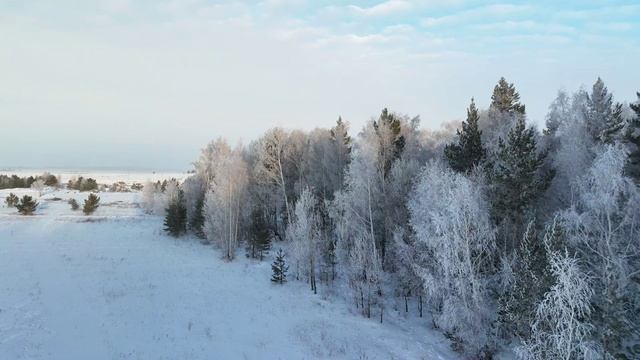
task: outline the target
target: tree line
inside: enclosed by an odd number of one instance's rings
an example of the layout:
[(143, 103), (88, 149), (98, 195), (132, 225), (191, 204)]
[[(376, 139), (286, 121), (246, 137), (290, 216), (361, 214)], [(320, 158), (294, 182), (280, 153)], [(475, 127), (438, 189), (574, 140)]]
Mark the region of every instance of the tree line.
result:
[(470, 357), (490, 358), (504, 346), (513, 346), (521, 359), (639, 358), (640, 354), (640, 191), (640, 104), (616, 103), (601, 78), (588, 90), (560, 91), (550, 107), (542, 132), (527, 122), (526, 110), (514, 85), (503, 78), (495, 86), (488, 109), (478, 109), (472, 98), (465, 119), (455, 133), (421, 131), (418, 119), (384, 109), (354, 137), (350, 136), (348, 123), (339, 118), (334, 127), (307, 132), (274, 128), (247, 145), (232, 146), (223, 138), (208, 143), (194, 164), (195, 173), (180, 184), (171, 180), (163, 191), (150, 182), (143, 188), (143, 205), (147, 211), (165, 214), (165, 228), (175, 237), (190, 232), (220, 248), (222, 257), (232, 262), (242, 244), (248, 257), (260, 259), (274, 246), (285, 248), (274, 265), (282, 270), (286, 253), (291, 278), (307, 282), (311, 291), (318, 292), (318, 285), (331, 289), (338, 281), (348, 285), (353, 306), (365, 316), (383, 321), (386, 308), (431, 318), (431, 324), (451, 340), (452, 347)]

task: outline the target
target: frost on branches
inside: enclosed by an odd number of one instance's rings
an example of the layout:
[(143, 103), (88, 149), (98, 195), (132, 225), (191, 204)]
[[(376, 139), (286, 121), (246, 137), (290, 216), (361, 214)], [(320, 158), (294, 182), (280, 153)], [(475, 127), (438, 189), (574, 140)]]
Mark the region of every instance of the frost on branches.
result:
[(411, 224), (417, 238), (416, 246), (421, 248), (415, 267), (423, 281), (427, 298), (433, 305), (436, 324), (470, 354), (479, 354), (490, 345), (490, 327), (493, 305), (487, 289), (495, 248), (495, 231), (489, 219), (488, 206), (480, 193), (469, 179), (438, 163), (432, 162), (423, 170), (409, 204), (411, 215)]

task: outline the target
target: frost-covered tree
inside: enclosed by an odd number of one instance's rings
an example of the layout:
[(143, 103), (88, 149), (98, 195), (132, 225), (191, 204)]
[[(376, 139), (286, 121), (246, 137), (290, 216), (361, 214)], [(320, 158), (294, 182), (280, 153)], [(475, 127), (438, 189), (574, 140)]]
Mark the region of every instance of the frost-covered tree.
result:
[(568, 360), (591, 359), (598, 358), (594, 345), (591, 340), (591, 334), (593, 327), (588, 321), (592, 311), (590, 303), (593, 291), (589, 285), (587, 277), (581, 269), (577, 259), (570, 256), (566, 250), (551, 252), (550, 257), (550, 273), (554, 280), (554, 284), (545, 295), (543, 300), (538, 304), (532, 326), (531, 337), (523, 342), (523, 346), (517, 349), (520, 359), (533, 360), (559, 359)]
[(285, 168), (289, 160), (288, 135), (282, 128), (272, 128), (260, 140), (257, 152), (258, 157), (254, 171), (256, 177), (258, 181), (264, 184), (273, 184), (281, 194), (286, 212), (287, 219), (291, 219), (291, 214), (288, 195), (288, 188), (292, 185), (285, 176)]
[(295, 264), (296, 278), (298, 278), (302, 275), (307, 277), (312, 291), (317, 294), (316, 277), (318, 264), (319, 230), (318, 217), (315, 209), (316, 205), (316, 199), (309, 189), (305, 189), (300, 196), (294, 208), (294, 213), (287, 231), (287, 239), (290, 245), (289, 248), (291, 257)]
[(630, 342), (637, 342), (640, 331), (640, 309), (637, 298), (640, 291), (640, 285), (637, 278), (640, 273), (640, 246), (638, 242), (640, 231), (640, 194), (638, 188), (629, 177), (623, 176), (627, 153), (620, 145), (607, 145), (602, 151), (586, 174), (579, 181), (579, 195), (571, 209), (563, 213), (569, 237), (574, 249), (591, 274), (594, 293), (592, 300), (597, 339), (605, 355), (615, 356), (630, 352), (624, 347)]
[(594, 157), (594, 143), (592, 138), (588, 133), (586, 126), (585, 112), (586, 112), (587, 93), (580, 89), (567, 100), (567, 96), (562, 91), (551, 105), (547, 119), (547, 127), (544, 138), (544, 146), (549, 152), (548, 158), (549, 166), (554, 169), (555, 175), (543, 200), (544, 213), (552, 214), (557, 210), (570, 206), (576, 194), (576, 181), (590, 167)]
[(238, 245), (240, 232), (243, 228), (245, 220), (244, 202), (248, 183), (248, 170), (239, 148), (232, 149), (227, 145), (220, 144), (219, 153), (214, 163), (213, 171), (214, 175), (213, 180), (207, 193), (204, 208), (204, 232), (208, 240), (216, 244), (223, 252), (223, 257), (227, 260), (233, 260)]
[(484, 159), (486, 155), (486, 151), (482, 144), (482, 132), (478, 127), (478, 122), (479, 118), (478, 111), (472, 98), (471, 103), (467, 111), (467, 120), (462, 122), (462, 129), (457, 129), (457, 143), (448, 144), (444, 150), (444, 154), (453, 170), (467, 173), (480, 164)]
[(36, 191), (37, 191), (39, 196), (42, 196), (42, 193), (45, 187), (45, 183), (44, 180), (40, 179), (38, 179), (31, 184), (31, 189), (33, 189)]
[(494, 316), (494, 308), (488, 289), (488, 284), (492, 270), (492, 264), (496, 249), (495, 242), (495, 231), (489, 218), (489, 209), (481, 191), (466, 177), (447, 168), (441, 164), (432, 162), (427, 165), (421, 174), (409, 204), (411, 225), (416, 234), (416, 245), (419, 250), (419, 256), (414, 266), (418, 268), (418, 273), (422, 279), (427, 297), (434, 306), (434, 319), (439, 328), (471, 354), (479, 354), (491, 347), (490, 326)]

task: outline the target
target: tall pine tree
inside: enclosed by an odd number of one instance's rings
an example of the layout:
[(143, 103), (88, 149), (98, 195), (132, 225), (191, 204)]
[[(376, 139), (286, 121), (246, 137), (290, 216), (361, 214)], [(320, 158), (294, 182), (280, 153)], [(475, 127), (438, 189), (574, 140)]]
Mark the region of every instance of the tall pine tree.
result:
[(624, 127), (624, 120), (622, 116), (622, 104), (614, 104), (612, 94), (610, 94), (602, 79), (599, 77), (592, 87), (592, 92), (588, 96), (587, 101), (586, 118), (587, 130), (595, 142), (611, 143), (617, 140), (621, 137), (621, 132)]
[(165, 213), (164, 230), (174, 237), (177, 237), (183, 234), (186, 230), (186, 209), (184, 203), (184, 194), (182, 189), (177, 190), (177, 196), (169, 201), (168, 208), (165, 209)]
[(517, 92), (513, 83), (508, 83), (503, 76), (495, 87), (491, 98), (492, 102), (489, 109), (504, 114), (525, 114), (525, 105), (520, 103), (520, 94)]
[(631, 109), (635, 112), (635, 117), (630, 120), (625, 136), (625, 141), (629, 146), (629, 156), (627, 164), (625, 168), (625, 173), (636, 181), (636, 183), (640, 183), (640, 92), (637, 93), (638, 101), (634, 104), (630, 104)]
[(471, 103), (467, 111), (467, 120), (462, 122), (462, 130), (457, 129), (458, 142), (446, 145), (444, 152), (451, 168), (459, 172), (467, 173), (483, 161), (486, 155), (486, 151), (482, 144), (481, 133), (478, 127), (478, 122), (479, 118), (477, 108), (472, 97)]

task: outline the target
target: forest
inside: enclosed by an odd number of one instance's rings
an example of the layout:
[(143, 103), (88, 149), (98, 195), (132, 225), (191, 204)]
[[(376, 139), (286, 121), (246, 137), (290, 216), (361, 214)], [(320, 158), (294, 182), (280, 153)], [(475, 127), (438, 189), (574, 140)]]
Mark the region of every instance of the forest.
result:
[(509, 348), (521, 359), (638, 359), (640, 353), (640, 103), (617, 103), (600, 77), (590, 88), (559, 92), (549, 108), (542, 131), (528, 121), (526, 109), (514, 84), (501, 78), (494, 88), (489, 109), (478, 109), (472, 97), (462, 124), (447, 124), (439, 132), (420, 129), (420, 119), (385, 109), (355, 134), (341, 117), (332, 128), (307, 131), (272, 128), (254, 142), (233, 145), (221, 137), (204, 146), (191, 176), (182, 182), (172, 181), (161, 187), (149, 181), (142, 191), (144, 211), (165, 216), (165, 230), (175, 236), (194, 234), (219, 249), (219, 255), (229, 262), (243, 253), (260, 261), (277, 252), (273, 282), (302, 281), (315, 293), (343, 289), (353, 308), (372, 321), (385, 321), (385, 311), (402, 311), (409, 317), (422, 318), (449, 339), (452, 347), (466, 357), (488, 359)]

